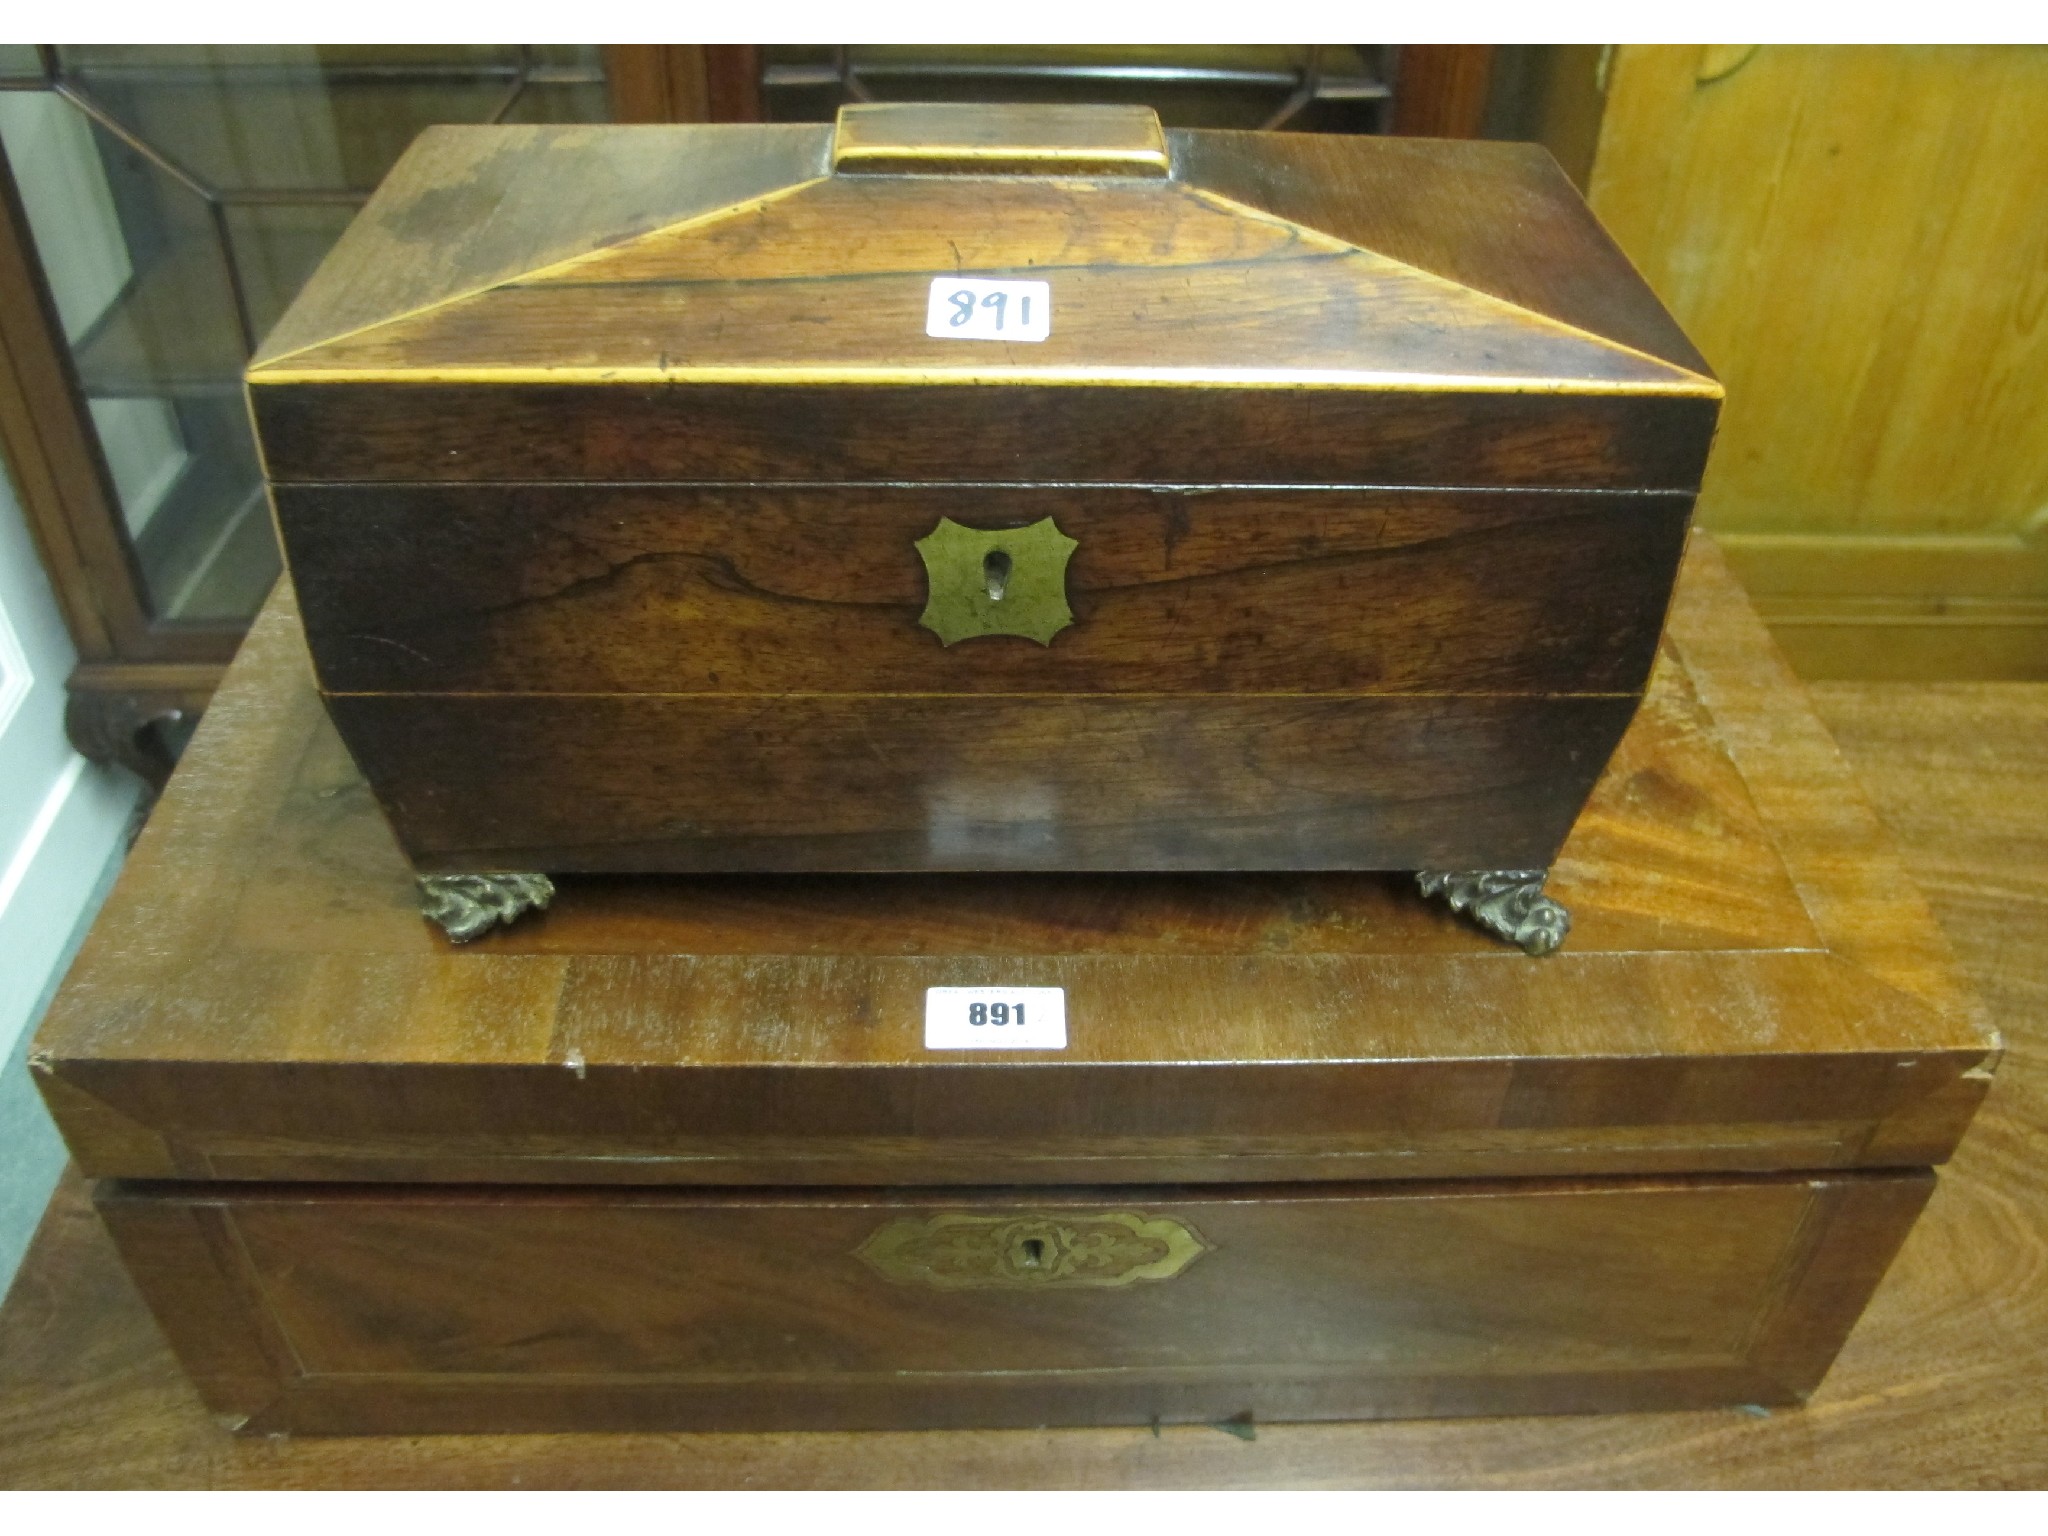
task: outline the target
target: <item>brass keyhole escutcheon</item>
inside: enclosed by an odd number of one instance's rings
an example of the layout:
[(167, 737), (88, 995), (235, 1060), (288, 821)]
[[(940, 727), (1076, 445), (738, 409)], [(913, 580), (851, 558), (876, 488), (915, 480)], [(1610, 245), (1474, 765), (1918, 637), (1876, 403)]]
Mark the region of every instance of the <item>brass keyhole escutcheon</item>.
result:
[(964, 639), (993, 635), (1015, 635), (1045, 644), (1074, 621), (1066, 596), (1066, 565), (1078, 542), (1061, 533), (1050, 516), (1026, 527), (990, 530), (972, 529), (946, 518), (915, 545), (928, 573), (928, 601), (919, 621), (948, 647)]
[(1177, 1217), (1140, 1212), (1063, 1210), (1000, 1213), (942, 1212), (892, 1217), (855, 1249), (857, 1256), (891, 1281), (942, 1289), (1115, 1289), (1137, 1284), (1171, 1280), (1214, 1247), (1193, 1226)]

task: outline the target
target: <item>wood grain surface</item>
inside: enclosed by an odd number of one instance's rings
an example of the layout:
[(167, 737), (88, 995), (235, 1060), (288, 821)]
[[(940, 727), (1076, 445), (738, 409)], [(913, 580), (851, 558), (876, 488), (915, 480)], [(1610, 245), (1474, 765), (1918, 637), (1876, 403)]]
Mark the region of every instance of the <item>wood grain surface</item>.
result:
[(2048, 230), (2035, 190), (2048, 178), (2048, 51), (2024, 46), (1622, 46), (1611, 51), (1591, 200), (1602, 218), (1723, 374), (1731, 402), (1700, 510), (1804, 677), (2048, 678), (2048, 458), (2040, 451), (2042, 403), (2048, 396), (2048, 330), (2040, 322)]
[[(851, 1429), (1308, 1420), (1795, 1403), (1816, 1385), (1933, 1187), (1932, 1174), (1919, 1172), (1575, 1183), (1535, 1180), (1032, 1191), (557, 1191), (366, 1187), (103, 1184), (98, 1204), (140, 1285), (212, 1411), (248, 1433), (415, 1433), (662, 1428)], [(1105, 1270), (1157, 1250), (1141, 1235), (1120, 1258), (1118, 1216), (1152, 1231), (1176, 1227), (1193, 1261), (1124, 1285), (933, 1285), (930, 1275), (987, 1274), (975, 1256), (1006, 1227), (1038, 1232), (1040, 1273), (1083, 1251)], [(867, 1258), (886, 1229), (948, 1221), (922, 1265), (887, 1270)]]
[[(1552, 885), (1579, 923), (1563, 952), (1535, 962), (1417, 897), (1408, 881), (1354, 874), (1133, 880), (1030, 875), (568, 881), (549, 913), (457, 949), (420, 920), (407, 867), (312, 691), (300, 631), (282, 600), (268, 612), (211, 711), (37, 1038), (32, 1070), (89, 1171), (106, 1176), (642, 1183), (1071, 1183), (1480, 1176), (1912, 1166), (1945, 1158), (1982, 1093), (1997, 1047), (1875, 821), (1709, 547), (1691, 554), (1651, 694), (1560, 859)], [(921, 1045), (922, 989), (997, 981), (1066, 987), (1073, 1029), (1067, 1051), (937, 1058)], [(934, 824), (950, 837), (1031, 840), (1032, 821), (980, 822), (971, 785)], [(554, 782), (565, 816), (599, 792), (582, 775)], [(783, 820), (817, 814), (795, 802), (763, 809)], [(1314, 790), (1276, 773), (1275, 795)]]
[[(2038, 452), (2041, 401), (2048, 392), (2048, 341), (2037, 321), (2048, 230), (2033, 192), (2048, 175), (2048, 53), (2016, 47), (1620, 47), (1613, 58), (1591, 200), (1608, 226), (1722, 370), (1730, 391), (1722, 454), (1700, 508), (1717, 532), (1828, 537), (1835, 561), (1861, 561), (1861, 542), (1891, 536), (2024, 536), (2048, 498), (2048, 469)], [(1865, 132), (1880, 101), (1910, 133)]]
[(518, 387), (403, 382), (366, 389), (335, 383), (270, 384), (252, 392), (252, 408), (273, 482), (533, 480), (1093, 483), (1528, 487), (1695, 491), (1704, 469), (1717, 406), (1705, 398), (1493, 393), (1458, 396), (1375, 390), (1328, 391), (1311, 406), (1284, 389), (1197, 391), (1155, 386), (881, 385), (855, 390), (822, 385), (546, 384)]
[(1360, 154), (1343, 135), (1211, 132), (1175, 136), (1176, 151), (1189, 180), (1290, 223), (1321, 230), (1363, 248), (1706, 376), (1709, 366), (1628, 259), (1568, 187), (1568, 179), (1547, 152), (1532, 143), (1448, 143), (1394, 137), (1374, 139), (1371, 152)]
[[(311, 379), (433, 377), (514, 384), (528, 370), (597, 383), (646, 374), (670, 383), (709, 382), (732, 370), (797, 384), (816, 369), (863, 368), (882, 383), (1002, 377), (1067, 384), (1134, 374), (1224, 388), (1242, 382), (1690, 396), (1716, 402), (1721, 390), (1680, 340), (1645, 349), (1578, 321), (1613, 316), (1632, 337), (1660, 311), (1565, 181), (1537, 152), (1458, 143), (1389, 150), (1378, 138), (1334, 135), (1310, 158), (1289, 151), (1283, 134), (1215, 135), (1226, 176), (1249, 200), (1203, 186), (1211, 134), (1176, 134), (1176, 177), (1051, 175), (814, 175), (798, 169), (812, 140), (789, 128), (735, 126), (667, 131), (696, 136), (680, 146), (640, 128), (550, 135), (444, 130), (398, 167), (299, 299), (249, 371), (257, 392)], [(968, 271), (1045, 277), (1055, 283), (1050, 336), (1029, 346), (927, 335), (923, 321), (930, 278)], [(1306, 178), (1322, 183), (1319, 199), (1295, 201), (1328, 216), (1393, 176), (1423, 181), (1428, 191), (1334, 221), (1369, 228), (1437, 220), (1394, 237), (1413, 262), (1260, 205), (1267, 184)], [(1446, 264), (1488, 272), (1521, 265), (1546, 274), (1482, 287), (1439, 274), (1427, 262), (1469, 238), (1481, 251)], [(1014, 142), (1038, 133), (1049, 153), (1065, 149), (1071, 120), (1057, 108), (1013, 108)], [(1429, 204), (1482, 204), (1496, 230), (1514, 221), (1509, 202), (1532, 214), (1530, 236), (1510, 246)], [(363, 271), (394, 244), (440, 246), (403, 280)], [(543, 165), (548, 178), (588, 176), (594, 184), (566, 209), (535, 185)], [(688, 193), (621, 170), (623, 157), (664, 164)], [(1580, 295), (1566, 320), (1540, 307), (1551, 290)], [(508, 270), (521, 240), (534, 249), (524, 270)], [(579, 250), (566, 255), (575, 217), (587, 219)], [(1534, 307), (1498, 297), (1503, 286), (1540, 300)], [(851, 123), (896, 110), (849, 107)]]
[(1667, 1487), (2039, 1486), (2048, 1476), (2048, 1203), (2038, 1166), (2048, 1122), (2048, 879), (2048, 687), (1830, 684), (1816, 689), (1817, 705), (1880, 807), (2009, 1044), (2005, 1067), (1929, 1208), (1825, 1382), (1804, 1410), (1755, 1414), (1732, 1410), (1587, 1418), (1261, 1426), (1250, 1441), (1205, 1428), (832, 1434), (401, 1437), (372, 1440), (242, 1438), (223, 1433), (208, 1417), (122, 1269), (75, 1176), (67, 1177), (0, 1319), (0, 1483), (13, 1487), (1006, 1487)]
[[(1252, 218), (1229, 201), (1182, 186), (1158, 190), (1107, 185), (1080, 196), (1068, 181), (1001, 183), (999, 219), (991, 217), (987, 182), (834, 177), (798, 187), (753, 217), (682, 225), (594, 253), (570, 265), (539, 273), (522, 286), (591, 296), (602, 290), (747, 281), (777, 284), (800, 278), (896, 277), (1026, 269), (1048, 279), (1073, 268), (1131, 267), (1189, 277), (1230, 262), (1343, 255), (1346, 242), (1280, 218)], [(923, 334), (922, 310), (907, 331)]]
[(1205, 696), (913, 695), (890, 698), (744, 693), (737, 696), (344, 694), (329, 699), (335, 723), (416, 870), (621, 873), (1106, 872), (1549, 868), (1635, 706), (1630, 696)]
[[(992, 376), (1021, 383), (1164, 378), (1220, 390), (1270, 373), (1297, 388), (1319, 385), (1552, 389), (1718, 397), (1718, 388), (1698, 376), (1364, 251), (1292, 234), (1237, 234), (1231, 217), (1176, 184), (1086, 187), (998, 182), (928, 194), (916, 178), (849, 178), (797, 189), (746, 219), (736, 251), (696, 233), (671, 257), (659, 236), (268, 363), (251, 375), (258, 390), (333, 379), (401, 383), (408, 373), (513, 387), (534, 372), (599, 385), (609, 378), (716, 383), (740, 373), (796, 383), (819, 371), (882, 384)], [(1039, 277), (1053, 283), (1051, 334), (1030, 344), (931, 336), (925, 328), (930, 280), (963, 268), (983, 276)], [(1001, 259), (949, 260), (952, 228), (1003, 232)], [(1108, 204), (1083, 214), (1031, 205), (1046, 192)], [(1013, 232), (1007, 204), (1023, 201)], [(825, 271), (806, 273), (803, 252)]]
[[(918, 693), (1640, 694), (1652, 662), (1686, 530), (1684, 495), (1213, 491), (1168, 488), (505, 486), (280, 486), (275, 503), (316, 670), (326, 692), (735, 694)], [(1074, 623), (1049, 647), (1015, 637), (944, 647), (918, 623), (929, 582), (914, 545), (946, 516), (982, 530), (1021, 527), (1050, 516), (1078, 545), (1065, 570)]]
[[(276, 503), (314, 658), (337, 726), (416, 867), (424, 870), (723, 871), (1547, 868), (1645, 684), (1686, 532), (1686, 497), (1485, 493), (525, 485), (277, 488)], [(1054, 519), (1078, 545), (1064, 575), (1074, 621), (1049, 647), (1012, 635), (944, 648), (918, 621), (930, 583), (914, 542), (954, 512), (982, 529)]]
[[(437, 125), (422, 132), (262, 344), (253, 361), (258, 367), (334, 337), (463, 296), (531, 270), (731, 206), (826, 172), (832, 132), (821, 124), (754, 127), (743, 143), (723, 128), (694, 124), (617, 126), (499, 125), (481, 132), (468, 125)], [(420, 206), (413, 195), (422, 186), (443, 189)]]
[[(1696, 487), (1722, 391), (1556, 169), (1518, 146), (1406, 145), (1340, 135), (1307, 152), (1277, 134), (1175, 134), (1175, 177), (818, 175), (813, 129), (737, 127), (563, 131), (438, 130), (398, 167), (250, 366), (251, 403), (273, 482), (532, 479), (1153, 481), (1168, 483)], [(967, 271), (1052, 282), (1052, 331), (1033, 344), (928, 336), (924, 317), (931, 278)], [(1056, 114), (1024, 112), (1051, 149), (1066, 141)], [(559, 179), (579, 185), (565, 205), (548, 190)]]

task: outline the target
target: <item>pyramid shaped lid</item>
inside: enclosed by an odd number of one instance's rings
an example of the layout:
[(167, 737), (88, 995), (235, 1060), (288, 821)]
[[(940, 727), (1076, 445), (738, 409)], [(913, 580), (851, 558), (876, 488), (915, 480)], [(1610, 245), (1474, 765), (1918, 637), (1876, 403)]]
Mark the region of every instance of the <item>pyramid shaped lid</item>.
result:
[[(1720, 395), (1720, 386), (1548, 159), (1532, 147), (1233, 133), (1164, 134), (1147, 108), (862, 107), (844, 108), (836, 126), (440, 129), (423, 137), (383, 186), (251, 363), (250, 382), (1077, 383)], [(963, 278), (1046, 283), (1049, 333), (1035, 341), (926, 333), (939, 288)]]

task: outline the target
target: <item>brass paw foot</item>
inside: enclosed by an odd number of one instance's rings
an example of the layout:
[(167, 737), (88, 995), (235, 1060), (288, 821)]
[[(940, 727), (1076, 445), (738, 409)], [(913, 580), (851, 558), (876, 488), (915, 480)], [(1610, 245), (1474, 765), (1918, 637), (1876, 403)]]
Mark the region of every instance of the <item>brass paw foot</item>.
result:
[(471, 941), (495, 926), (511, 923), (527, 911), (547, 908), (555, 892), (551, 881), (545, 874), (503, 873), (439, 875), (419, 877), (422, 915), (442, 927), (452, 941), (459, 943)]
[(1417, 880), (1423, 896), (1444, 898), (1454, 911), (1469, 917), (1480, 926), (1536, 956), (1552, 953), (1560, 947), (1571, 927), (1568, 910), (1541, 892), (1547, 870), (1475, 871), (1422, 871), (1417, 872)]

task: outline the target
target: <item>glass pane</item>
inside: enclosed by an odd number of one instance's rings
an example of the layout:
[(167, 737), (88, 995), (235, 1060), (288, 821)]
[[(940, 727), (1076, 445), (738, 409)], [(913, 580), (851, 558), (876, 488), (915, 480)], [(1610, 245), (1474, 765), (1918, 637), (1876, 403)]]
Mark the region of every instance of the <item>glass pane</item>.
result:
[(37, 49), (33, 45), (0, 44), (0, 79), (10, 80), (35, 78), (41, 76), (42, 68)]
[[(77, 100), (43, 89), (0, 90), (0, 129), (151, 613), (169, 621), (232, 621), (252, 615), (280, 569), (239, 383), (252, 343), (273, 325), (398, 155), (420, 130), (437, 122), (602, 121), (608, 113), (600, 50), (593, 46), (337, 47), (157, 47), (92, 45), (57, 50), (63, 80)], [(0, 68), (39, 68), (34, 50), (0, 49)]]
[[(223, 409), (239, 414), (239, 373), (246, 354), (234, 291), (208, 200), (105, 132), (75, 105), (51, 92), (10, 92), (0, 96), (0, 127), (43, 270), (82, 387), (151, 609), (166, 616), (212, 616), (194, 605), (208, 562), (238, 508), (261, 489), (249, 454), (235, 451), (235, 432), (223, 430)], [(275, 573), (274, 556), (255, 590), (241, 594), (241, 612), (259, 599)]]
[(266, 335), (354, 217), (360, 205), (353, 200), (334, 203), (271, 202), (227, 205), (225, 217), (235, 265), (242, 283), (256, 336)]
[[(79, 47), (60, 50), (67, 74), (124, 126), (207, 186), (227, 193), (320, 188), (368, 192), (420, 130), (437, 122), (489, 122), (518, 85), (514, 50), (484, 48), (433, 50), (326, 49), (301, 45), (268, 47)], [(380, 52), (395, 55), (384, 62), (364, 56)]]
[(504, 114), (500, 121), (526, 123), (595, 123), (609, 121), (611, 114), (607, 91), (602, 75), (587, 81), (536, 79), (528, 84)]

